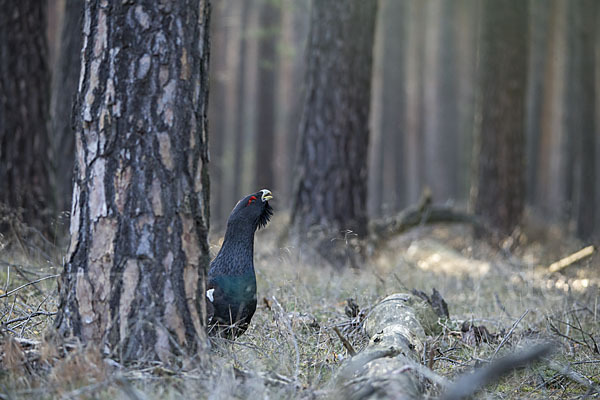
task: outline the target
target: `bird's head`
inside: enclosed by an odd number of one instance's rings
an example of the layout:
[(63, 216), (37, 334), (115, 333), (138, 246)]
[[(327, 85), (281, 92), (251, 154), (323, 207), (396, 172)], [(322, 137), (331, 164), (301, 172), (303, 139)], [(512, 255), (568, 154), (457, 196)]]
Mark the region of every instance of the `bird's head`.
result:
[(265, 227), (273, 214), (273, 210), (268, 201), (273, 198), (271, 191), (263, 189), (255, 193), (246, 196), (239, 201), (234, 208), (228, 220), (228, 224), (241, 222), (244, 223), (250, 223), (254, 229)]

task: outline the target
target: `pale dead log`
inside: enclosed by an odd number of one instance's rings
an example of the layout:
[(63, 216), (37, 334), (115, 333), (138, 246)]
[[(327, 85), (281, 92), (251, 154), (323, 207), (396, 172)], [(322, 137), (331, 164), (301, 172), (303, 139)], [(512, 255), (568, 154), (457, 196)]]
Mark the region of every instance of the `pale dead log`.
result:
[(336, 381), (342, 393), (350, 399), (402, 398), (411, 399), (423, 398), (422, 376), (445, 387), (446, 380), (420, 364), (420, 355), (423, 351), (427, 334), (434, 334), (439, 327), (437, 323), (438, 317), (428, 303), (417, 296), (410, 294), (392, 294), (376, 305), (369, 314), (365, 323), (365, 330), (370, 339), (366, 348), (343, 365), (338, 373)]
[(548, 268), (548, 273), (554, 273), (563, 269), (583, 259), (592, 255), (595, 251), (594, 246), (590, 245), (578, 251), (551, 264)]

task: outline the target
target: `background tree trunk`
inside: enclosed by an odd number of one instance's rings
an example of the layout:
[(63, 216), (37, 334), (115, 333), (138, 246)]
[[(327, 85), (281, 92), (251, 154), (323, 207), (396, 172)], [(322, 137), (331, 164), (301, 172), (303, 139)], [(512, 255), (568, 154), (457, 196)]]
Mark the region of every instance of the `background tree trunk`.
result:
[(157, 2), (149, 0), (132, 3), (115, 2), (103, 7), (96, 2), (87, 2), (85, 8), (81, 79), (78, 93), (76, 139), (76, 176), (72, 206), (71, 239), (66, 266), (61, 276), (59, 312), (55, 323), (60, 333), (99, 345), (102, 350), (121, 360), (159, 359), (167, 361), (175, 348), (194, 351), (203, 343), (206, 309), (204, 304), (205, 276), (209, 261), (207, 237), (209, 218), (209, 188), (206, 119), (208, 89), (209, 23), (210, 5), (208, 1)]
[(547, 43), (548, 48), (543, 77), (544, 82), (542, 103), (540, 113), (540, 124), (539, 143), (537, 161), (537, 180), (535, 188), (536, 193), (535, 200), (537, 207), (545, 218), (554, 222), (564, 221), (565, 195), (564, 187), (566, 162), (564, 149), (566, 140), (564, 100), (566, 91), (565, 79), (567, 44), (566, 46), (567, 0), (552, 0), (549, 4), (549, 26), (550, 32)]
[(259, 42), (258, 47), (257, 104), (255, 143), (255, 161), (254, 188), (267, 188), (275, 190), (274, 166), (275, 154), (275, 132), (277, 109), (276, 99), (277, 87), (277, 77), (278, 59), (277, 40), (281, 31), (281, 5), (273, 0), (261, 0), (259, 16)]
[[(49, 100), (49, 71), (47, 61), (46, 14), (46, 2), (35, 0), (12, 1), (8, 0), (0, 0), (0, 202), (11, 208), (22, 210), (24, 221), (47, 230), (50, 222), (49, 202), (48, 155), (48, 136), (47, 127)], [(8, 228), (4, 225), (0, 208), (0, 233)]]
[(387, 0), (380, 3), (377, 27), (373, 79), (371, 115), (371, 137), (369, 175), (369, 213), (374, 216), (379, 216), (383, 213), (399, 209), (406, 205), (406, 174), (404, 166), (406, 152), (404, 141), (406, 126), (405, 118), (406, 110), (406, 81), (405, 77), (406, 63), (407, 21), (406, 12), (408, 8), (406, 1)]
[(459, 149), (458, 132), (458, 110), (456, 101), (457, 95), (456, 84), (457, 76), (454, 56), (455, 48), (453, 31), (454, 13), (455, 9), (454, 2), (434, 2), (427, 2), (426, 11), (428, 20), (434, 21), (425, 29), (424, 73), (427, 78), (423, 80), (425, 109), (423, 119), (424, 148), (425, 176), (425, 183), (432, 190), (434, 201), (446, 201), (451, 198), (456, 198), (457, 178), (457, 169)]
[(372, 55), (377, 2), (373, 0), (361, 1), (347, 0), (341, 1), (315, 0), (311, 13), (311, 26), (307, 54), (306, 94), (300, 132), (299, 156), (292, 211), (292, 224), (298, 232), (304, 232), (317, 225), (328, 227), (331, 231), (350, 230), (361, 237), (367, 234), (366, 184), (367, 174), (368, 123), (370, 99)]
[(224, 179), (226, 166), (224, 159), (228, 120), (235, 111), (228, 108), (227, 99), (227, 90), (230, 85), (232, 66), (228, 56), (231, 52), (236, 38), (232, 28), (228, 22), (231, 18), (229, 10), (232, 6), (230, 1), (225, 0), (215, 3), (212, 9), (211, 24), (211, 40), (212, 44), (210, 66), (211, 75), (210, 84), (211, 101), (209, 103), (208, 115), (211, 135), (210, 146), (211, 161), (210, 166), (210, 174), (213, 185), (211, 192), (211, 228), (222, 225), (226, 218), (225, 206), (226, 202)]
[(483, 217), (490, 224), (504, 233), (510, 233), (519, 222), (522, 214), (524, 203), (524, 127), (525, 95), (527, 64), (527, 20), (528, 3), (520, 0), (501, 1), (491, 0), (482, 4), (481, 33), (478, 66), (479, 85), (476, 133), (478, 145), (477, 173), (474, 189), (474, 204), (475, 212)]
[(567, 106), (573, 107), (569, 113), (574, 124), (569, 131), (577, 138), (574, 147), (570, 152), (576, 160), (573, 195), (574, 218), (576, 222), (576, 234), (583, 239), (589, 239), (594, 232), (596, 208), (600, 200), (596, 196), (595, 183), (596, 179), (595, 175), (596, 143), (598, 139), (598, 130), (595, 119), (596, 99), (596, 70), (594, 41), (596, 26), (600, 8), (595, 0), (585, 0), (577, 2), (569, 3), (571, 10), (571, 23), (574, 30), (573, 45), (569, 48), (578, 50), (578, 55), (570, 58), (572, 64), (569, 82), (576, 92), (569, 98)]
[(74, 100), (76, 95), (80, 69), (80, 53), (82, 45), (82, 28), (81, 24), (84, 6), (84, 0), (69, 0), (64, 9), (63, 23), (60, 38), (59, 55), (55, 64), (52, 82), (52, 93), (50, 106), (51, 112), (51, 136), (50, 134), (52, 200), (55, 211), (60, 212), (70, 209), (70, 203), (72, 192), (72, 182), (74, 162), (75, 142), (75, 137), (72, 127), (72, 113)]

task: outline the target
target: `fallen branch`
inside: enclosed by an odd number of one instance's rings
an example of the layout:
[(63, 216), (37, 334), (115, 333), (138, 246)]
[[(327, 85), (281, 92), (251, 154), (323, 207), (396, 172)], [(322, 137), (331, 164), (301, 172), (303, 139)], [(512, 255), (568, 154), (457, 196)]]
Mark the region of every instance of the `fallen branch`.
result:
[(426, 224), (439, 223), (463, 223), (470, 224), (478, 228), (484, 229), (484, 226), (478, 217), (472, 214), (452, 208), (448, 206), (437, 206), (425, 204), (425, 206), (419, 205), (408, 207), (393, 217), (374, 220), (370, 223), (370, 229), (372, 241), (376, 243), (382, 240), (402, 233), (414, 227)]
[(33, 285), (42, 281), (53, 278), (57, 278), (61, 274), (54, 274), (56, 275), (52, 275), (41, 278), (34, 281), (29, 282), (18, 287), (4, 294), (0, 295), (0, 299), (3, 298), (7, 297), (20, 290), (28, 286)]
[(590, 245), (568, 256), (563, 258), (558, 261), (551, 264), (548, 268), (548, 273), (554, 273), (559, 271), (579, 261), (592, 255), (595, 250), (594, 246)]
[(588, 390), (588, 395), (592, 394), (593, 392), (600, 393), (600, 388), (590, 379), (574, 371), (569, 367), (565, 366), (553, 361), (548, 361), (548, 367), (554, 370), (560, 374), (577, 383), (587, 388)]

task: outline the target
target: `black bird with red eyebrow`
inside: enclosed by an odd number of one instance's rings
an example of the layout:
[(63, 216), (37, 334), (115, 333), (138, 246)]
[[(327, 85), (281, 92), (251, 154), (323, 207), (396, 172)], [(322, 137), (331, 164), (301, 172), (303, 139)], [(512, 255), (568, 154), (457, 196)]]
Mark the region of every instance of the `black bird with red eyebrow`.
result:
[(256, 309), (257, 300), (256, 293), (256, 279), (253, 260), (254, 236), (257, 229), (265, 227), (274, 212), (268, 202), (273, 197), (271, 192), (265, 188), (255, 193), (247, 196), (237, 203), (229, 216), (223, 245), (215, 258), (211, 263), (208, 275), (207, 297), (209, 334), (230, 338), (234, 338), (245, 332)]

